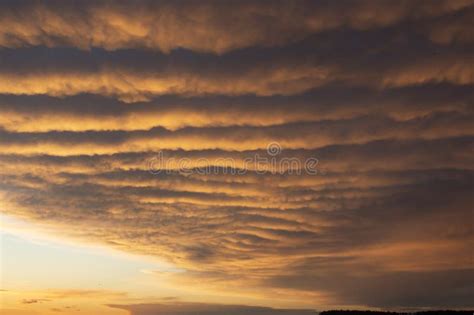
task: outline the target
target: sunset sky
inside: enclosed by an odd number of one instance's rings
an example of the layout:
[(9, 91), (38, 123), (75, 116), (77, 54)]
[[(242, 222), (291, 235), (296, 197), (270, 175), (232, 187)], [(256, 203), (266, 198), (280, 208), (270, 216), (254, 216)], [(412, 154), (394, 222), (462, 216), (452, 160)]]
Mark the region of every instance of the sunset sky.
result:
[(5, 315), (222, 315), (306, 315), (330, 308), (400, 310), (474, 308), (474, 0), (389, 1), (385, 0), (246, 1), (57, 1), (0, 0), (0, 314)]

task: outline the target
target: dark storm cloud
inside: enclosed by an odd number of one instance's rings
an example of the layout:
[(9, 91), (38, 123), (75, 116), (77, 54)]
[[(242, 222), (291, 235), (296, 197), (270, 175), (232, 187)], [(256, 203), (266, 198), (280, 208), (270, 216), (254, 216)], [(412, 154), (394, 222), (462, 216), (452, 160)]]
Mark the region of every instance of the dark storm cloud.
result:
[[(123, 1), (78, 2), (46, 1), (40, 3), (32, 1), (3, 1), (0, 25), (5, 25), (0, 34), (0, 44), (5, 47), (17, 47), (34, 45), (59, 46), (73, 46), (85, 49), (92, 47), (103, 47), (107, 49), (128, 48), (145, 48), (158, 49), (166, 52), (179, 47), (195, 50), (221, 53), (235, 49), (253, 46), (277, 46), (303, 39), (310, 35), (321, 31), (341, 28), (368, 29), (384, 27), (400, 23), (426, 23), (441, 16), (459, 14), (470, 9), (472, 1), (425, 1), (345, 1), (338, 3), (326, 1), (295, 1), (290, 3), (283, 1), (262, 2), (250, 1), (233, 1), (224, 3), (217, 1), (191, 2), (155, 1), (140, 1), (131, 3)], [(447, 32), (444, 38), (461, 39), (459, 26)]]
[[(472, 281), (474, 274), (473, 269), (457, 269), (459, 270), (391, 272), (359, 276), (355, 276), (348, 274), (344, 271), (320, 273), (321, 274), (307, 275), (311, 272), (301, 270), (301, 275), (289, 276), (277, 276), (270, 281), (274, 285), (284, 287), (302, 287), (312, 290), (328, 290), (338, 297), (346, 299), (347, 303), (357, 305), (364, 304), (367, 299), (371, 301), (370, 305), (375, 307), (394, 308), (421, 308), (429, 305), (436, 308), (468, 308), (472, 306), (469, 301), (473, 290)], [(358, 271), (362, 273), (373, 266), (366, 266)]]
[[(399, 87), (429, 83), (448, 83), (462, 85), (473, 84), (472, 63), (472, 44), (448, 46), (435, 43), (399, 28), (391, 29), (362, 31), (342, 30), (313, 35), (307, 39), (282, 48), (251, 48), (227, 53), (221, 56), (199, 53), (187, 50), (175, 50), (167, 54), (152, 51), (132, 50), (105, 51), (101, 48), (83, 51), (72, 48), (51, 48), (41, 47), (10, 49), (3, 49), (0, 53), (2, 68), (0, 75), (4, 93), (21, 94), (42, 94), (62, 96), (90, 93), (116, 97), (128, 102), (148, 100), (157, 95), (171, 94), (186, 95), (239, 95), (254, 94), (263, 96), (276, 95), (292, 95), (330, 84), (341, 82), (351, 86), (388, 87)], [(13, 79), (19, 84), (10, 84)]]
[(156, 126), (162, 126), (169, 129), (183, 128), (188, 126), (199, 127), (237, 125), (247, 125), (264, 126), (290, 122), (346, 119), (369, 114), (378, 114), (401, 120), (405, 120), (438, 112), (454, 111), (464, 113), (473, 113), (474, 90), (471, 85), (463, 86), (448, 84), (428, 84), (419, 86), (400, 88), (393, 88), (382, 90), (358, 87), (349, 87), (339, 85), (316, 89), (300, 95), (290, 96), (271, 96), (267, 97), (245, 96), (239, 97), (217, 96), (187, 98), (170, 95), (156, 98), (149, 102), (137, 102), (132, 106), (114, 99), (91, 95), (83, 95), (61, 98), (45, 96), (22, 96), (0, 95), (0, 111), (2, 115), (0, 121), (8, 130), (19, 131), (41, 131), (60, 130), (81, 131), (94, 129), (105, 130), (118, 130), (149, 129)]
[[(139, 151), (175, 149), (195, 150), (216, 149), (243, 151), (248, 150), (265, 149), (268, 143), (275, 141), (286, 148), (295, 149), (314, 149), (330, 145), (345, 144), (359, 144), (384, 139), (417, 140), (469, 136), (472, 132), (472, 115), (448, 112), (402, 121), (376, 116), (361, 117), (350, 119), (333, 120), (308, 123), (297, 123), (260, 127), (233, 126), (225, 127), (204, 127), (200, 128), (190, 127), (174, 131), (159, 127), (144, 131), (86, 131), (82, 132), (54, 131), (42, 133), (16, 133), (0, 130), (2, 138), (0, 145), (6, 153), (47, 153), (52, 150), (61, 155), (77, 154), (112, 153)], [(68, 150), (64, 150), (66, 144)], [(457, 128), (453, 129), (454, 124)]]
[[(370, 1), (222, 2), (112, 1), (86, 2), (42, 1), (4, 1), (0, 3), (0, 192), (3, 213), (23, 218), (54, 232), (130, 252), (165, 258), (183, 271), (179, 273), (148, 272), (174, 286), (220, 294), (289, 301), (294, 305), (398, 308), (413, 307), (472, 307), (472, 195), (474, 179), (474, 99), (472, 17), (472, 1)], [(301, 311), (207, 304), (169, 303), (156, 305), (116, 305), (137, 315), (157, 313), (187, 314), (191, 311), (237, 314), (294, 314)], [(276, 161), (288, 159), (298, 162), (297, 172), (279, 171), (269, 161), (257, 166), (244, 162), (253, 156), (269, 157), (266, 146), (275, 141), (283, 150), (275, 156)], [(304, 160), (317, 158), (317, 174), (304, 173)], [(158, 164), (160, 173), (150, 164), (161, 154), (174, 163)], [(175, 162), (187, 160), (184, 170)]]

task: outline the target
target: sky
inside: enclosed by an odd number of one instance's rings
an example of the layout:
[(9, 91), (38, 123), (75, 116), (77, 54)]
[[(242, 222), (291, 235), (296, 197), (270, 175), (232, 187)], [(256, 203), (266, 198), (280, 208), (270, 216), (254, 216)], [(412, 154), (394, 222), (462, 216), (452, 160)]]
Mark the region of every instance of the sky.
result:
[(238, 315), (304, 315), (331, 308), (397, 310), (474, 308), (474, 196), (474, 0), (211, 1), (57, 1), (2, 0), (0, 6), (0, 311), (6, 315), (159, 315), (223, 314)]

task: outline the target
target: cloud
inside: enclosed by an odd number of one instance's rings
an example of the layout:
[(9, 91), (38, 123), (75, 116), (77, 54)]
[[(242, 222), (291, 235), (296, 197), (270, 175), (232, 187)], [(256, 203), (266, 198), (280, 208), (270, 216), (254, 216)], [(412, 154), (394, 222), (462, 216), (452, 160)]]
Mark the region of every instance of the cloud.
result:
[(51, 300), (47, 299), (23, 299), (22, 302), (24, 304), (34, 304), (46, 302)]
[(418, 21), (456, 13), (469, 8), (473, 1), (442, 1), (435, 3), (404, 1), (394, 3), (390, 1), (363, 1), (328, 5), (326, 2), (298, 1), (289, 4), (285, 2), (259, 3), (248, 1), (242, 1), (223, 4), (212, 1), (206, 1), (199, 4), (188, 2), (178, 4), (170, 1), (142, 1), (134, 3), (112, 2), (79, 4), (50, 1), (41, 4), (31, 1), (3, 4), (0, 20), (1, 25), (9, 25), (1, 28), (0, 43), (2, 47), (14, 47), (44, 45), (49, 47), (60, 46), (73, 46), (85, 49), (93, 47), (103, 47), (110, 50), (122, 48), (140, 48), (157, 49), (167, 52), (178, 47), (199, 51), (222, 53), (230, 50), (252, 46), (278, 46), (304, 38), (315, 32), (346, 27), (357, 29), (367, 29), (392, 25), (404, 21)]
[[(79, 154), (109, 154), (127, 152), (139, 152), (182, 149), (187, 150), (200, 150), (219, 149), (229, 151), (233, 150), (240, 151), (265, 149), (270, 142), (277, 142), (282, 146), (289, 149), (315, 149), (331, 145), (360, 144), (383, 139), (414, 140), (431, 140), (440, 137), (446, 138), (468, 136), (472, 133), (472, 115), (464, 115), (456, 113), (445, 113), (404, 121), (400, 121), (374, 116), (309, 123), (297, 123), (264, 127), (231, 126), (227, 127), (185, 128), (176, 131), (172, 131), (159, 127), (144, 131), (132, 131), (128, 132), (120, 131), (52, 132), (40, 133), (14, 133), (0, 130), (2, 137), (0, 144), (5, 153), (27, 153), (64, 155)], [(451, 124), (456, 124), (459, 128), (453, 129)], [(63, 149), (67, 144), (67, 150)]]
[[(313, 35), (309, 38), (280, 49), (253, 47), (243, 50), (229, 52), (221, 56), (180, 49), (167, 54), (136, 49), (108, 51), (98, 48), (86, 51), (68, 47), (47, 48), (42, 46), (0, 50), (2, 69), (0, 73), (1, 92), (18, 95), (35, 95), (68, 96), (86, 93), (118, 98), (126, 102), (136, 102), (150, 100), (157, 96), (173, 94), (187, 96), (226, 95), (232, 96), (247, 95), (267, 96), (278, 95), (296, 95), (316, 88), (342, 83), (349, 86), (371, 87), (377, 89), (385, 87), (405, 87), (424, 84), (437, 84), (472, 85), (472, 47), (468, 45), (455, 45), (447, 47), (409, 33), (403, 33), (398, 27), (380, 30), (359, 31), (355, 30), (341, 30)], [(352, 41), (347, 41), (348, 36), (360, 44), (354, 45)], [(394, 55), (393, 50), (400, 50), (404, 53)]]
[[(134, 2), (108, 1), (93, 3), (20, 1), (0, 3), (0, 61), (0, 198), (4, 214), (22, 218), (53, 234), (167, 260), (183, 272), (147, 271), (145, 276), (167, 282), (173, 289), (190, 288), (208, 296), (248, 297), (260, 305), (316, 307), (361, 307), (394, 308), (473, 307), (469, 294), (472, 289), (472, 193), (474, 180), (473, 80), (472, 1), (365, 1), (229, 2)], [(260, 307), (164, 302), (160, 304), (114, 305), (135, 314), (207, 312), (237, 314), (311, 313)], [(49, 292), (44, 298), (59, 299), (71, 297), (118, 299), (128, 296), (126, 292), (61, 290)], [(266, 151), (271, 143), (280, 149), (275, 156)], [(317, 172), (310, 173), (305, 162), (312, 159)], [(286, 168), (278, 168), (282, 160), (287, 162)]]
[[(185, 273), (166, 276), (177, 285), (193, 285), (209, 289), (231, 283), (236, 291), (245, 286), (269, 290), (276, 285), (273, 278), (282, 273), (295, 278), (294, 287), (290, 280), (283, 280), (277, 287), (308, 292), (324, 292), (330, 296), (324, 303), (338, 303), (349, 292), (328, 286), (308, 287), (298, 276), (311, 278), (313, 272), (321, 272), (329, 278), (343, 266), (348, 273), (347, 278), (356, 283), (374, 275), (369, 270), (388, 277), (397, 273), (439, 272), (454, 268), (470, 268), (469, 257), (463, 254), (469, 251), (465, 239), (471, 237), (472, 229), (469, 224), (472, 182), (472, 172), (445, 169), (409, 171), (402, 167), (397, 171), (375, 171), (381, 167), (394, 167), (383, 158), (379, 165), (364, 161), (375, 170), (367, 173), (329, 173), (322, 177), (288, 176), (248, 174), (241, 179), (243, 184), (238, 184), (239, 179), (230, 176), (214, 175), (215, 182), (209, 181), (213, 176), (194, 176), (190, 178), (177, 174), (155, 176), (145, 171), (118, 171), (94, 174), (69, 174), (60, 169), (53, 173), (18, 174), (5, 177), (2, 186), (7, 195), (3, 198), (8, 208), (39, 223), (52, 222), (61, 230), (74, 222), (77, 237), (86, 237), (127, 251), (144, 252), (165, 257), (186, 269)], [(353, 300), (360, 304), (394, 306), (381, 298), (365, 296)], [(419, 153), (413, 153), (426, 165), (435, 157), (429, 150), (423, 158)], [(388, 149), (387, 143), (361, 147), (371, 152), (379, 145)], [(250, 184), (253, 175), (259, 183), (268, 183), (259, 188)], [(458, 297), (459, 301), (451, 305), (466, 306), (464, 298)], [(337, 278), (334, 282), (343, 286), (346, 280)], [(237, 184), (225, 184), (226, 179), (234, 179)], [(447, 145), (432, 143), (434, 149)], [(394, 151), (404, 147), (395, 143)], [(383, 279), (374, 277), (374, 285)], [(246, 189), (259, 192), (249, 195)], [(157, 237), (161, 240), (158, 244), (152, 240)], [(48, 208), (48, 216), (41, 210)], [(65, 207), (74, 211), (64, 212)], [(353, 154), (342, 154), (354, 158)]]
[[(311, 288), (321, 288), (328, 289), (338, 296), (346, 298), (346, 303), (358, 305), (367, 300), (373, 301), (373, 306), (394, 308), (409, 307), (415, 308), (430, 305), (436, 308), (467, 308), (471, 306), (468, 297), (472, 288), (471, 280), (473, 276), (473, 270), (459, 270), (403, 272), (383, 273), (376, 275), (355, 277), (345, 274), (342, 270), (342, 274), (333, 273), (322, 275), (317, 273), (313, 276), (304, 275), (296, 276), (284, 276), (273, 278), (275, 285), (287, 287), (291, 286)], [(438, 285), (443, 287), (443, 292), (437, 289)]]
[(267, 307), (246, 306), (240, 305), (199, 304), (195, 303), (181, 303), (179, 304), (148, 304), (126, 305), (109, 305), (112, 307), (130, 311), (130, 315), (148, 315), (160, 313), (165, 313), (171, 315), (178, 314), (182, 315), (193, 314), (221, 314), (223, 313), (231, 315), (250, 314), (269, 315), (290, 314), (294, 315), (315, 314), (316, 312), (312, 310), (286, 309), (275, 309)]
[[(117, 130), (145, 130), (158, 126), (173, 130), (188, 127), (204, 127), (242, 125), (251, 126), (264, 126), (305, 121), (348, 119), (370, 114), (382, 114), (398, 120), (406, 120), (424, 116), (438, 112), (470, 112), (469, 102), (474, 96), (473, 89), (469, 86), (460, 86), (448, 84), (430, 84), (414, 87), (379, 90), (356, 87), (334, 86), (318, 89), (299, 95), (285, 97), (281, 96), (265, 97), (246, 96), (240, 97), (211, 96), (205, 97), (188, 97), (162, 96), (148, 102), (134, 103), (133, 106), (113, 99), (91, 95), (82, 95), (71, 97), (59, 98), (44, 96), (22, 96), (0, 95), (1, 125), (9, 131), (34, 132), (56, 131)], [(33, 119), (36, 124), (30, 124)]]

